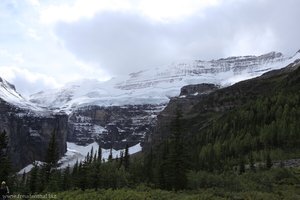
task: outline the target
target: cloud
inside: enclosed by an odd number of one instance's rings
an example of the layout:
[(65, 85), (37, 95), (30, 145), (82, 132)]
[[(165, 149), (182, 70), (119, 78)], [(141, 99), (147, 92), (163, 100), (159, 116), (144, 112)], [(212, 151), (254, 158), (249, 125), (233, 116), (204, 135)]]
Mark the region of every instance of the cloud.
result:
[(4, 66), (0, 67), (0, 76), (11, 83), (13, 83), (16, 87), (17, 91), (26, 96), (30, 95), (33, 92), (37, 92), (42, 90), (45, 88), (51, 89), (61, 87), (61, 86), (53, 77), (38, 73), (27, 70), (27, 69), (9, 66), (5, 67)]
[(274, 2), (269, 0), (257, 0), (255, 1), (224, 1), (219, 5), (206, 10), (201, 15), (195, 14), (178, 21), (172, 21), (166, 22), (154, 21), (141, 13), (135, 12), (103, 12), (96, 14), (91, 18), (78, 20), (70, 23), (65, 22), (61, 22), (57, 24), (55, 33), (63, 42), (66, 48), (76, 56), (80, 60), (98, 63), (100, 67), (105, 69), (114, 74), (121, 74), (130, 72), (149, 67), (154, 67), (174, 61), (178, 60), (195, 59), (212, 59), (234, 55), (257, 54), (266, 53), (270, 51), (283, 51), (284, 53), (291, 54), (300, 48), (298, 37), (300, 30), (297, 19), (300, 19), (300, 14), (296, 8), (300, 6), (300, 2), (296, 2), (291, 0)]
[(77, 0), (75, 1), (66, 1), (63, 3), (56, 5), (51, 5), (46, 7), (40, 12), (41, 16), (41, 22), (48, 24), (55, 23), (60, 21), (67, 22), (74, 22), (79, 20), (83, 18), (89, 19), (93, 18), (97, 14), (104, 12), (126, 12), (130, 13), (132, 12), (139, 13), (150, 18), (154, 20), (162, 21), (177, 20), (184, 17), (189, 16), (206, 8), (211, 6), (215, 6), (219, 4), (221, 0), (165, 0), (98, 0)]
[(38, 6), (36, 7), (40, 6), (40, 4), (39, 0), (27, 0), (28, 3), (33, 6)]
[[(200, 59), (204, 60), (215, 59), (222, 57), (251, 54), (260, 54), (272, 51), (280, 51), (290, 56), (300, 48), (300, 42), (298, 38), (300, 34), (300, 29), (298, 25), (300, 1), (290, 0), (279, 0), (275, 2), (270, 0), (180, 0), (176, 1), (166, 0), (58, 0), (44, 1), (34, 0), (18, 1), (2, 0), (0, 4), (0, 72), (11, 74), (11, 81), (22, 91), (33, 93), (41, 89), (46, 89), (82, 78), (96, 78), (102, 80), (106, 80), (112, 76), (123, 74), (171, 63), (175, 61)], [(10, 71), (7, 66), (14, 66)], [(39, 78), (34, 80), (33, 75)]]

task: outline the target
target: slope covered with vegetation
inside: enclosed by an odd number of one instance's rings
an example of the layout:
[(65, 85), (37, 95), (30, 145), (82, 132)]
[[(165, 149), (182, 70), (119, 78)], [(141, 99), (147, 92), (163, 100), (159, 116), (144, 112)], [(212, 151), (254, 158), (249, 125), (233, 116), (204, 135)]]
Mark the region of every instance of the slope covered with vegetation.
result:
[[(161, 187), (167, 189), (177, 189), (175, 178), (178, 174), (178, 170), (183, 166), (186, 171), (192, 170), (196, 175), (198, 171), (205, 171), (219, 174), (227, 172), (242, 174), (248, 169), (254, 172), (260, 169), (270, 169), (273, 164), (283, 167), (288, 159), (300, 159), (300, 71), (299, 64), (295, 64), (283, 69), (265, 74), (261, 77), (239, 83), (197, 98), (197, 102), (193, 101), (193, 105), (181, 98), (174, 99), (161, 114), (157, 130), (153, 137), (153, 142), (146, 159), (152, 166), (147, 168), (151, 180)], [(176, 156), (183, 163), (175, 167), (172, 174), (173, 164), (172, 160), (174, 149), (178, 152), (186, 152)], [(174, 133), (180, 132), (180, 143), (172, 147)], [(180, 130), (173, 131), (176, 120), (180, 125)]]

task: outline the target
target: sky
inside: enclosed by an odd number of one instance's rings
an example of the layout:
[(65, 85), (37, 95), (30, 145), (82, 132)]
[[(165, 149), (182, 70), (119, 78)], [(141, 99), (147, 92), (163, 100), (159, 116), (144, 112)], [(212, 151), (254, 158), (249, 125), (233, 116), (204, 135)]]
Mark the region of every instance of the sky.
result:
[(18, 91), (25, 96), (44, 90), (62, 87), (66, 83), (82, 79), (94, 79), (105, 81), (113, 77), (127, 74), (133, 72), (156, 67), (178, 61), (193, 60), (197, 59), (208, 60), (232, 56), (249, 55), (258, 55), (274, 51), (278, 51), (290, 56), (300, 49), (300, 28), (299, 24), (300, 14), (299, 9), (300, 1), (295, 0), (151, 0), (0, 0), (0, 76), (15, 85)]

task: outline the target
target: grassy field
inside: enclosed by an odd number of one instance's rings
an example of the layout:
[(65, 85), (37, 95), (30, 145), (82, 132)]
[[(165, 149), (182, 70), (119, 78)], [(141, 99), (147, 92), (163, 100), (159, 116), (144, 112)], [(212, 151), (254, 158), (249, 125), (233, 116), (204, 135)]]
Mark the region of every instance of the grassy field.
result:
[(300, 168), (288, 169), (277, 168), (266, 171), (250, 172), (241, 175), (233, 174), (214, 174), (205, 172), (192, 174), (189, 174), (195, 178), (189, 178), (190, 180), (189, 190), (180, 191), (178, 192), (155, 189), (142, 185), (137, 186), (133, 188), (107, 189), (101, 189), (97, 191), (89, 189), (84, 191), (78, 190), (73, 190), (56, 193), (51, 195), (55, 196), (55, 199), (74, 200), (145, 200), (188, 200), (209, 199), (213, 200), (230, 199), (243, 200), (241, 199), (252, 200), (260, 199), (273, 200), (279, 200), (283, 199), (292, 200), (300, 200)]
[(145, 189), (144, 190), (136, 189), (100, 190), (99, 191), (89, 190), (83, 192), (79, 190), (59, 193), (57, 195), (57, 199), (74, 200), (89, 200), (93, 199), (106, 200), (156, 200), (188, 200), (209, 199), (213, 200), (224, 199), (268, 199), (273, 200), (286, 199), (295, 200), (300, 199), (300, 189), (295, 186), (281, 186), (276, 189), (276, 192), (246, 191), (248, 192), (227, 192), (217, 188), (213, 189), (200, 190), (196, 191), (186, 191), (174, 192), (158, 190), (150, 189)]

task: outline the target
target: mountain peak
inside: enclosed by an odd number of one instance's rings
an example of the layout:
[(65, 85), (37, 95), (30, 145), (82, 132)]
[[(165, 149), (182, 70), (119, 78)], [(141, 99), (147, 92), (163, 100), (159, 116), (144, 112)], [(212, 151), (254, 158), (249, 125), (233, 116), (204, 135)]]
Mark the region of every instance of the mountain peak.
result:
[(65, 87), (59, 90), (35, 94), (30, 97), (30, 101), (56, 110), (62, 110), (69, 112), (81, 106), (93, 105), (104, 106), (140, 105), (145, 104), (164, 104), (169, 102), (170, 97), (178, 96), (182, 87), (186, 85), (205, 83), (209, 83), (218, 85), (225, 87), (237, 82), (254, 77), (259, 76), (268, 71), (284, 67), (293, 62), (296, 57), (285, 57), (282, 53), (273, 51), (259, 56), (244, 56), (224, 58), (218, 60), (204, 61), (195, 60), (197, 61), (176, 62), (171, 64), (136, 72), (104, 82), (85, 80), (77, 82), (76, 86), (72, 84)]
[(13, 89), (11, 90), (16, 91), (15, 86), (7, 81), (0, 77), (0, 86), (5, 88), (8, 89)]
[(258, 57), (270, 57), (274, 58), (283, 57), (283, 54), (280, 52), (273, 51), (271, 52), (270, 52), (266, 54), (264, 54)]
[(28, 109), (36, 111), (38, 111), (42, 110), (41, 108), (33, 104), (27, 100), (21, 95), (17, 92), (15, 86), (4, 79), (0, 77), (0, 99), (6, 102), (19, 108)]

